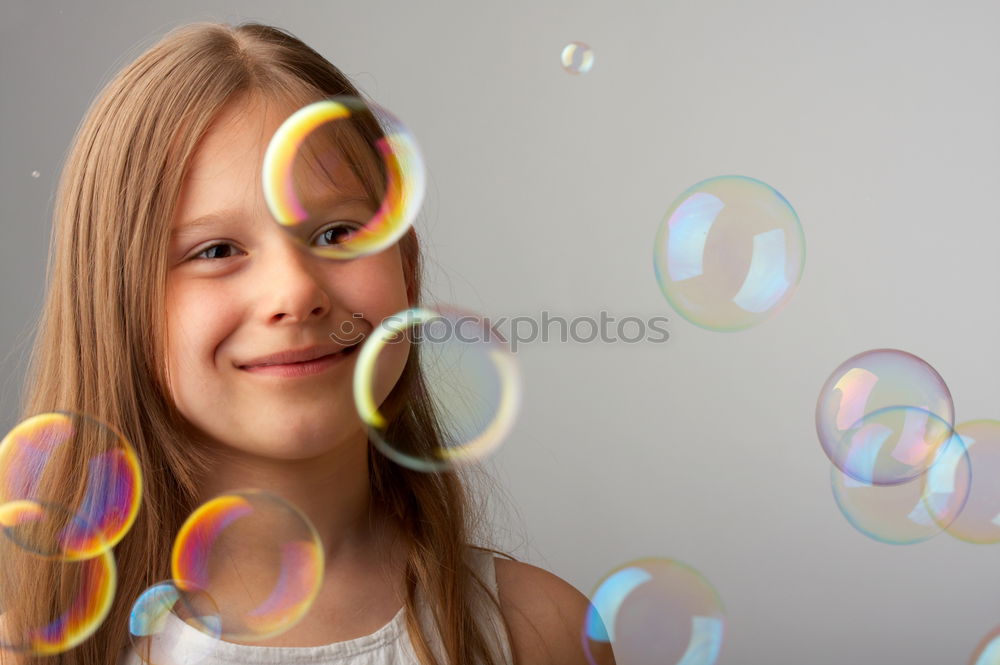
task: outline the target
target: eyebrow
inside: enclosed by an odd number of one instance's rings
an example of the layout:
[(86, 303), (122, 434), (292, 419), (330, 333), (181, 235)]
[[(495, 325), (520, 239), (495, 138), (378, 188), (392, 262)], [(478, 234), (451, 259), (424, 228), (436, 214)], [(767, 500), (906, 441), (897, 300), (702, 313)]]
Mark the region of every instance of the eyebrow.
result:
[[(171, 238), (177, 237), (196, 232), (203, 228), (219, 223), (226, 223), (245, 214), (245, 211), (237, 209), (223, 209), (198, 216), (191, 220), (180, 223), (171, 229)], [(333, 212), (359, 204), (370, 205), (369, 199), (364, 196), (352, 196), (322, 201), (307, 201), (307, 210), (320, 210)]]

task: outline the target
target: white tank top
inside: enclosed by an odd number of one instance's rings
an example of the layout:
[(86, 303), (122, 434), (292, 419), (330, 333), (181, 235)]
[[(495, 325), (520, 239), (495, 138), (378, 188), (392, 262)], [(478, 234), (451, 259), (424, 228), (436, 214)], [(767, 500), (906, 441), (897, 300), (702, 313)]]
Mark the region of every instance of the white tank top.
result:
[[(278, 647), (243, 645), (216, 640), (171, 615), (163, 631), (154, 644), (150, 662), (159, 665), (415, 665), (420, 664), (408, 634), (404, 607), (400, 609), (391, 621), (371, 634), (350, 640), (314, 647)], [(502, 618), (494, 605), (475, 588), (472, 607), (476, 619), (490, 643), (491, 650), (497, 663), (511, 665), (513, 660)], [(495, 600), (498, 596), (493, 553), (469, 547), (468, 557), (469, 565)], [(440, 637), (431, 619), (429, 609), (421, 602), (418, 592), (418, 619), (437, 658), (444, 663), (444, 655)], [(121, 661), (121, 665), (146, 665), (130, 648)]]

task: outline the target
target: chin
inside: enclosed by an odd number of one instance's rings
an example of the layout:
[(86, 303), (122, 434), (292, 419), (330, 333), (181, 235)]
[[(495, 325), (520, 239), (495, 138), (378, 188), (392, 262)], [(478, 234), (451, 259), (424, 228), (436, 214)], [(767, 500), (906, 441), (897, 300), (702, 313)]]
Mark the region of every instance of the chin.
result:
[(243, 449), (253, 448), (252, 453), (260, 457), (284, 461), (299, 461), (319, 458), (337, 452), (343, 453), (362, 444), (367, 447), (367, 433), (359, 427), (351, 427), (350, 434), (345, 434), (345, 430), (340, 428), (333, 430), (329, 427), (324, 427), (320, 430), (288, 428), (274, 430), (270, 437), (266, 433), (268, 428), (261, 428), (254, 432), (253, 439), (257, 445), (239, 447)]

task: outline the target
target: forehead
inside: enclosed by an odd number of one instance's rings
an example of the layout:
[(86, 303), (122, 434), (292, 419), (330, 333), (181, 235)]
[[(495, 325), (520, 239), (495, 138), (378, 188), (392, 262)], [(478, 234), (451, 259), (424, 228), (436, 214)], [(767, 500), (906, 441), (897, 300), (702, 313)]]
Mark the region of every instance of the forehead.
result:
[[(271, 138), (279, 127), (298, 108), (290, 104), (255, 96), (245, 96), (232, 101), (222, 109), (198, 144), (186, 172), (174, 224), (221, 209), (251, 209), (257, 212), (266, 209), (261, 182), (261, 170), (265, 153)], [(343, 126), (311, 133), (303, 142), (293, 163), (292, 177), (299, 194), (304, 198), (328, 201), (364, 198), (366, 190), (350, 165), (342, 148)]]

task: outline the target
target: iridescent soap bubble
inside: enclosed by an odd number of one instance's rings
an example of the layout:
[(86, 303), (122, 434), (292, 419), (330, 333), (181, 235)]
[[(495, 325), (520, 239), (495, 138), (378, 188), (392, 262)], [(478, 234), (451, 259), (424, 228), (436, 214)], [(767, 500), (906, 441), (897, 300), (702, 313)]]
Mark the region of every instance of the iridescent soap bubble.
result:
[[(1000, 455), (1000, 421), (983, 419), (961, 423), (954, 429), (968, 450), (973, 476), (968, 499), (961, 513), (947, 525), (946, 530), (950, 535), (967, 542), (981, 544), (1000, 543)], [(948, 484), (955, 482), (948, 470), (942, 468), (935, 478), (935, 482)]]
[(20, 499), (0, 504), (0, 528), (7, 539), (24, 550), (45, 558), (76, 560), (87, 558), (107, 549), (103, 541), (103, 536), (84, 520), (65, 508), (54, 504), (26, 499)]
[(983, 638), (977, 646), (971, 657), (968, 661), (968, 665), (1000, 665), (1000, 627), (994, 629)]
[[(117, 580), (117, 573), (112, 552), (107, 547), (89, 559), (71, 561), (41, 557), (22, 548), (11, 540), (2, 537), (0, 541), (0, 609), (0, 650), (32, 655), (54, 655), (76, 647), (93, 635), (107, 617), (113, 603)], [(57, 590), (53, 598), (38, 598), (38, 589), (43, 586)]]
[[(424, 162), (415, 140), (402, 123), (388, 111), (354, 97), (340, 96), (313, 103), (292, 114), (276, 131), (267, 148), (262, 169), (264, 195), (272, 215), (285, 231), (315, 254), (329, 259), (350, 259), (379, 252), (399, 240), (411, 226), (422, 205), (426, 187)], [(383, 179), (379, 185), (373, 182), (378, 175)]]
[[(196, 603), (199, 607), (211, 610), (212, 614), (195, 617), (190, 615), (187, 603), (181, 602), (181, 593), (174, 581), (164, 581), (150, 587), (143, 592), (133, 605), (129, 619), (129, 634), (134, 654), (143, 663), (150, 665), (196, 665), (210, 661), (221, 638), (221, 620), (217, 606), (207, 594), (200, 595)], [(188, 598), (192, 597), (194, 585), (188, 584)]]
[[(950, 426), (954, 423), (954, 408), (950, 392), (939, 374), (922, 359), (908, 352), (891, 349), (876, 349), (860, 353), (848, 359), (835, 369), (820, 390), (816, 408), (816, 429), (819, 440), (826, 454), (836, 466), (859, 481), (886, 484), (905, 481), (918, 475), (926, 468), (927, 458), (907, 457), (893, 461), (884, 457), (884, 463), (873, 468), (874, 477), (866, 477), (855, 472), (844, 460), (847, 447), (854, 440), (845, 436), (850, 431), (857, 435), (856, 426), (867, 416), (883, 408), (905, 406), (929, 412)], [(911, 428), (920, 424), (919, 412), (909, 413)], [(942, 430), (933, 428), (929, 433), (932, 444)], [(917, 453), (916, 447), (911, 447), (906, 453)], [(873, 432), (877, 429), (886, 434), (885, 429), (873, 426)], [(904, 435), (902, 429), (895, 434)]]
[(799, 219), (789, 202), (776, 190), (764, 182), (746, 176), (720, 176), (704, 180), (685, 190), (668, 209), (656, 235), (653, 255), (655, 275), (662, 293), (678, 314), (697, 326), (716, 331), (735, 331), (749, 328), (772, 316), (790, 300), (801, 278), (805, 260), (805, 239)]
[[(16, 426), (0, 443), (0, 504), (25, 499), (48, 505), (58, 505), (67, 477), (83, 477), (85, 490), (77, 502), (63, 507), (77, 519), (65, 522), (66, 530), (63, 536), (64, 556), (68, 561), (89, 558), (118, 543), (133, 524), (139, 509), (142, 493), (142, 479), (135, 450), (125, 438), (108, 425), (88, 416), (66, 412), (53, 412), (30, 417)], [(24, 545), (40, 553), (49, 545), (40, 543), (35, 547)]]
[[(379, 451), (397, 463), (412, 469), (425, 472), (442, 471), (479, 462), (496, 450), (509, 433), (520, 409), (521, 385), (519, 367), (505, 340), (487, 319), (451, 306), (438, 305), (433, 308), (412, 308), (385, 319), (365, 341), (358, 356), (354, 377), (354, 395), (359, 414), (369, 429), (369, 438)], [(403, 409), (410, 408), (412, 395), (396, 390), (390, 393), (386, 387), (396, 384), (390, 368), (400, 365), (401, 356), (407, 357), (407, 368), (422, 368), (425, 381), (418, 389), (428, 397), (439, 415), (442, 428), (437, 442), (418, 441), (393, 428), (392, 424)]]
[(613, 648), (616, 665), (713, 665), (718, 658), (723, 641), (725, 620), (722, 602), (714, 588), (698, 571), (678, 561), (662, 558), (647, 558), (633, 561), (615, 569), (598, 584), (592, 595), (583, 630), (583, 647), (591, 665), (605, 662), (596, 653), (606, 654), (608, 644)]
[(41, 174), (40, 173), (40, 172), (36, 170), (31, 172), (31, 177), (35, 178), (39, 178)]
[(594, 61), (594, 53), (591, 47), (587, 43), (576, 41), (568, 44), (564, 47), (561, 53), (561, 62), (562, 66), (568, 73), (575, 74), (583, 74), (587, 73), (592, 69)]
[[(880, 485), (859, 480), (843, 472), (835, 465), (831, 465), (831, 484), (837, 505), (849, 523), (866, 536), (884, 543), (906, 545), (924, 541), (941, 532), (960, 515), (968, 499), (973, 479), (973, 474), (968, 453), (960, 437), (952, 433), (936, 452), (932, 463), (924, 474), (906, 482), (889, 485)], [(853, 468), (861, 468), (873, 463), (871, 449), (865, 441), (859, 441), (845, 453), (846, 463)], [(937, 426), (944, 427), (946, 423), (932, 414), (927, 414), (929, 419), (937, 421)], [(909, 407), (897, 407), (901, 412), (914, 411)]]
[(844, 432), (836, 450), (838, 468), (857, 480), (877, 485), (889, 485), (907, 482), (925, 473), (935, 461), (943, 446), (954, 434), (950, 424), (927, 410), (913, 407), (886, 407), (869, 413)]
[(181, 528), (174, 542), (171, 559), (173, 580), (187, 609), (187, 623), (199, 624), (199, 617), (214, 617), (209, 625), (198, 625), (207, 635), (217, 634), (226, 640), (254, 642), (279, 634), (295, 625), (310, 609), (323, 580), (324, 550), (315, 528), (303, 513), (279, 496), (260, 490), (245, 490), (221, 495), (205, 503), (193, 512)]

